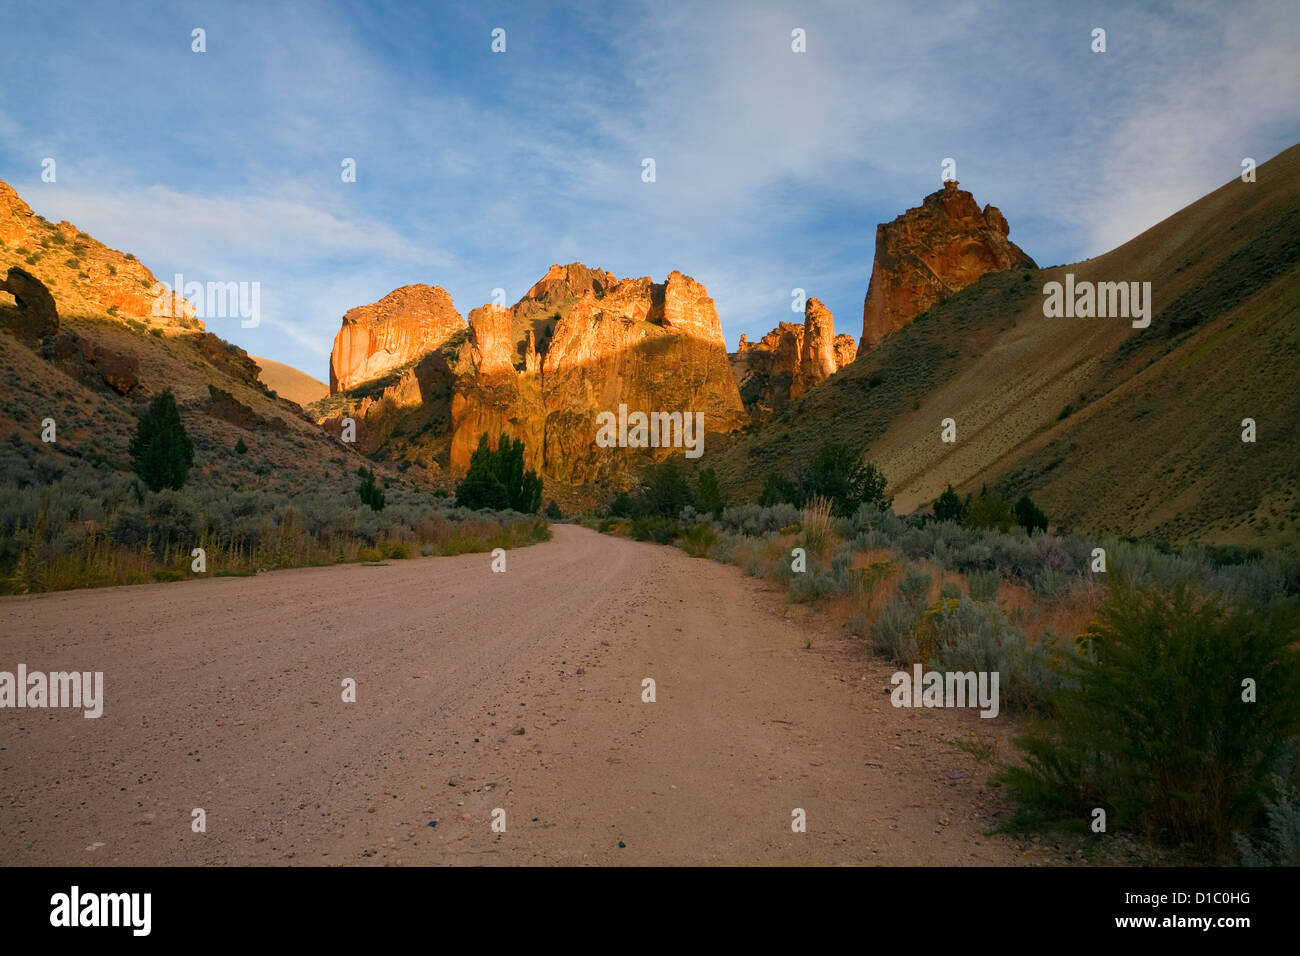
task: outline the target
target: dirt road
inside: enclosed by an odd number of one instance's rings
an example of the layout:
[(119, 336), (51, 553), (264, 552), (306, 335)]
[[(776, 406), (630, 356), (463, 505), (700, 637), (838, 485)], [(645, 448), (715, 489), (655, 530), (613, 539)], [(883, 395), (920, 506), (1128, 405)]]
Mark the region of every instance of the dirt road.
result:
[[(555, 526), (553, 541), (509, 553), (506, 573), (492, 573), (487, 554), (283, 571), (266, 575), (0, 599), (0, 671), (103, 671), (105, 703), (98, 720), (69, 709), (0, 709), (0, 862), (7, 864), (688, 864), (745, 863), (1002, 864), (1044, 862), (1008, 838), (984, 836), (996, 801), (984, 784), (989, 767), (945, 740), (999, 740), (1005, 721), (979, 719), (973, 711), (894, 710), (886, 693), (891, 668), (865, 661), (854, 642), (734, 568), (571, 526)], [(791, 832), (796, 807), (806, 812), (806, 833)], [(343, 702), (343, 679), (356, 680), (356, 702)], [(204, 810), (207, 832), (192, 832), (193, 809)], [(655, 680), (655, 702), (642, 702), (644, 677)], [(491, 829), (496, 809), (504, 810), (505, 833)]]

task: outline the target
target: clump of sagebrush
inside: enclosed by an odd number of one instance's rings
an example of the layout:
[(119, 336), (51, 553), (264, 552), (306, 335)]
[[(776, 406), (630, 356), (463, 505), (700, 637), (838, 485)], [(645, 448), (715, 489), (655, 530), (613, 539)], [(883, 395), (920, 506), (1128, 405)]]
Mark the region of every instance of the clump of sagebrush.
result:
[(1087, 631), (1087, 657), (1066, 658), (1063, 687), (1052, 699), (1056, 717), (1018, 740), (1025, 764), (1004, 769), (1001, 778), (1016, 799), (1017, 810), (1008, 828), (1057, 827), (1085, 830), (1096, 808), (1106, 809), (1108, 829), (1136, 829), (1158, 843), (1189, 846), (1218, 858), (1231, 846), (1233, 833), (1258, 818), (1270, 789), (1270, 777), (1289, 740), (1300, 732), (1300, 617), (1295, 599), (1277, 599), (1267, 608), (1229, 603), (1198, 593), (1183, 582), (1166, 591), (1119, 580), (1112, 584), (1098, 621)]
[(1271, 778), (1271, 793), (1262, 800), (1262, 823), (1253, 834), (1237, 833), (1234, 837), (1241, 864), (1249, 866), (1300, 866), (1300, 739), (1292, 741), (1289, 751)]

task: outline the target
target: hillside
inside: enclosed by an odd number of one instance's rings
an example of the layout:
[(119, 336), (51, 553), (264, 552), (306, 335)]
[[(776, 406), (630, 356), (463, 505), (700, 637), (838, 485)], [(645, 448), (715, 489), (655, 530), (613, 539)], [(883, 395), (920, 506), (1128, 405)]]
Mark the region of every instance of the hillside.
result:
[[(1294, 545), (1300, 512), (1300, 459), (1288, 434), (1300, 411), (1295, 364), (1300, 345), (1300, 149), (1295, 146), (1259, 167), (1257, 183), (1233, 181), (1105, 255), (1070, 265), (993, 273), (933, 307), (768, 423), (728, 442), (712, 460), (733, 498), (756, 495), (768, 471), (793, 471), (827, 435), (853, 442), (887, 475), (896, 508), (906, 512), (928, 504), (950, 482), (961, 491), (977, 491), (985, 482), (1014, 494), (1030, 492), (1059, 528), (1256, 546)], [(1154, 306), (1150, 327), (1137, 330), (1124, 318), (1045, 318), (1043, 286), (1070, 273), (1079, 281), (1150, 281)], [(957, 443), (940, 442), (940, 422), (947, 417), (957, 421)], [(1257, 443), (1241, 442), (1242, 421), (1249, 417), (1257, 422)]]
[[(41, 315), (19, 296), (0, 291), (0, 366), (3, 370), (0, 410), (0, 481), (45, 484), (60, 476), (76, 479), (87, 488), (105, 484), (111, 475), (130, 472), (127, 446), (139, 417), (155, 394), (171, 387), (196, 451), (191, 487), (291, 492), (328, 485), (351, 491), (355, 469), (364, 461), (352, 448), (330, 438), (285, 394), (272, 399), (254, 361), (242, 350), (205, 330), (191, 303), (164, 290), (164, 309), (155, 306), (160, 289), (152, 272), (129, 253), (111, 249), (69, 223), (51, 224), (38, 215), (6, 184), (0, 182), (0, 280), (48, 290), (58, 316)], [(43, 420), (55, 419), (55, 442), (42, 442)], [(249, 450), (244, 454), (233, 453), (241, 439)]]
[(273, 360), (257, 356), (249, 356), (260, 368), (259, 379), (272, 391), (304, 407), (326, 396), (330, 390), (327, 384), (296, 368)]

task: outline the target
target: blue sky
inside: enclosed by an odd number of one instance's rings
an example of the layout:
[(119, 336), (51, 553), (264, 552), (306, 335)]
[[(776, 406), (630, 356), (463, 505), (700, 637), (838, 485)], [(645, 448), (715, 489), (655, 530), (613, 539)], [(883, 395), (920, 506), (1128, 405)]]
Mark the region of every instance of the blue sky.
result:
[[(260, 282), (262, 323), (244, 330), (237, 319), (210, 319), (209, 329), (251, 351), (326, 378), (329, 348), (343, 312), (411, 282), (442, 285), (464, 315), (503, 288), (512, 303), (555, 262), (581, 261), (626, 276), (664, 276), (676, 267), (702, 281), (715, 297), (729, 346), (793, 318), (790, 290), (800, 286), (832, 308), (838, 330), (858, 338), (877, 225), (939, 188), (942, 159), (954, 157), (961, 185), (1008, 216), (1012, 238), (1043, 266), (1082, 259), (1111, 249), (1237, 175), (1246, 155), (1261, 162), (1300, 140), (1300, 10), (1296, 3), (769, 3), (763, 2), (310, 4), (142, 2), (116, 4), (7, 1), (0, 73), (0, 177), (50, 220), (68, 219), (107, 244), (136, 254), (160, 279)], [(57, 182), (40, 182), (43, 158), (57, 159)], [(1089, 50), (1094, 27), (1106, 29), (1107, 53)], [(357, 182), (340, 180), (344, 157), (357, 160)], [(190, 51), (195, 27), (206, 30), (207, 53)], [(795, 27), (806, 30), (807, 53), (790, 51)], [(490, 51), (494, 28), (506, 30), (506, 53)], [(641, 182), (645, 157), (656, 160), (656, 182)]]

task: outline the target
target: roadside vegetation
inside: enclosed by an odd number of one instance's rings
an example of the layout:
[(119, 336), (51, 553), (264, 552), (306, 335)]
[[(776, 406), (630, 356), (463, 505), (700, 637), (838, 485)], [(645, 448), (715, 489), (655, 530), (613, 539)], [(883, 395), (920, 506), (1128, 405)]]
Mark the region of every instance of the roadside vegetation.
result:
[[(823, 608), (871, 653), (905, 667), (919, 663), (932, 670), (999, 672), (1002, 709), (1018, 721), (1017, 757), (1002, 763), (995, 781), (1005, 787), (1013, 811), (1004, 827), (1019, 832), (1049, 828), (1089, 834), (1096, 846), (1106, 838), (1090, 829), (1098, 807), (1106, 812), (1108, 833), (1135, 834), (1160, 850), (1201, 862), (1300, 865), (1300, 554), (1191, 546), (1177, 552), (1157, 543), (1047, 533), (1047, 517), (1026, 497), (1014, 503), (988, 490), (961, 499), (949, 488), (925, 515), (894, 515), (871, 470), (834, 450), (814, 457), (804, 475), (767, 480), (766, 503), (732, 505), (714, 513), (700, 508), (699, 487), (669, 462), (650, 473), (639, 493), (614, 500), (606, 515), (591, 522), (599, 531), (675, 545), (693, 556), (726, 562), (784, 589), (789, 600)], [(819, 463), (831, 472), (811, 482)]]
[[(163, 392), (143, 415), (130, 449), (134, 473), (102, 459), (60, 458), (34, 447), (16, 431), (4, 443), (0, 467), (0, 594), (16, 594), (228, 575), (245, 575), (281, 568), (454, 554), (518, 547), (550, 538), (545, 519), (503, 508), (469, 508), (400, 480), (382, 479), (371, 469), (320, 476), (312, 486), (300, 490), (230, 487), (190, 474), (195, 454), (169, 392)], [(195, 570), (195, 549), (202, 549), (202, 571)]]

